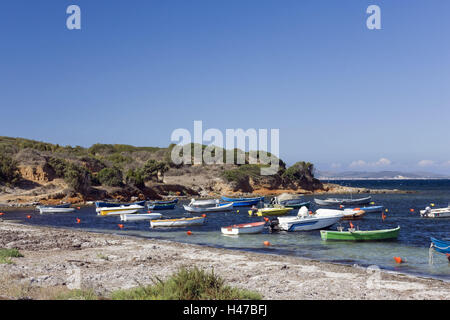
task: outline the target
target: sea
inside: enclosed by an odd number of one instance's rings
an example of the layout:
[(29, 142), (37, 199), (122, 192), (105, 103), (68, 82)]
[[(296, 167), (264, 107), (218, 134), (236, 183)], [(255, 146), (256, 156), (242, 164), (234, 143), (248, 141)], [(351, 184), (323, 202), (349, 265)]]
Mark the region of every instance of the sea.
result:
[[(231, 236), (222, 235), (220, 227), (241, 223), (261, 221), (262, 217), (250, 217), (246, 207), (235, 208), (229, 212), (208, 213), (206, 223), (201, 226), (194, 226), (187, 228), (151, 229), (148, 221), (122, 222), (118, 216), (97, 216), (94, 206), (82, 207), (72, 213), (50, 214), (40, 214), (36, 211), (19, 209), (9, 211), (1, 218), (19, 221), (24, 224), (55, 227), (156, 239), (162, 239), (185, 243), (279, 255), (294, 256), (327, 262), (363, 267), (376, 267), (389, 271), (450, 281), (450, 263), (445, 255), (430, 250), (430, 237), (450, 240), (450, 218), (421, 218), (418, 211), (434, 204), (434, 208), (447, 207), (450, 202), (450, 180), (337, 180), (329, 182), (352, 187), (362, 187), (372, 189), (394, 189), (411, 191), (411, 193), (370, 194), (375, 205), (384, 205), (386, 220), (381, 219), (381, 213), (367, 213), (363, 219), (351, 222), (361, 230), (387, 229), (401, 226), (398, 239), (391, 241), (369, 242), (321, 241), (320, 231), (298, 232), (271, 232), (267, 229), (262, 234)], [(182, 207), (188, 200), (179, 202), (175, 210), (159, 211), (165, 219), (191, 216)], [(320, 208), (314, 202), (314, 198), (325, 198), (335, 196), (334, 195), (303, 196), (304, 200), (311, 201), (311, 211)], [(364, 197), (368, 194), (335, 195), (348, 198)], [(393, 257), (401, 257), (405, 262), (398, 265)], [(349, 222), (341, 222), (341, 226), (348, 228)], [(265, 241), (270, 241), (270, 246), (263, 245)], [(338, 223), (329, 229), (336, 230)], [(294, 209), (291, 214), (296, 215), (298, 210)], [(123, 224), (123, 229), (119, 228), (118, 224)], [(433, 263), (429, 262), (432, 253)], [(265, 201), (271, 201), (268, 196)], [(81, 223), (76, 223), (77, 217)], [(189, 236), (186, 231), (191, 231)]]

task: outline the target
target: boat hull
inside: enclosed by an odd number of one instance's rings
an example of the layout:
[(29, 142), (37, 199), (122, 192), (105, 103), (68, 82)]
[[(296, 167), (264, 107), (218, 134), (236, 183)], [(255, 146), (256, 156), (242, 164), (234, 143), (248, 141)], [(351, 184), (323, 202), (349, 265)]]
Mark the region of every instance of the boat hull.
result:
[(120, 220), (123, 221), (134, 221), (145, 220), (160, 219), (162, 216), (162, 214), (158, 213), (150, 213), (148, 214), (121, 214), (120, 216)]
[(199, 225), (203, 225), (205, 221), (205, 217), (194, 217), (192, 218), (168, 219), (158, 220), (151, 220), (150, 222), (150, 226), (151, 228), (162, 227), (183, 227)]
[(339, 221), (342, 216), (340, 215), (334, 215), (336, 216), (322, 217), (314, 217), (314, 216), (302, 218), (298, 217), (287, 217), (279, 220), (279, 225), (280, 230), (292, 232), (299, 231), (308, 231), (315, 230), (324, 229), (328, 228)]
[(235, 225), (224, 227), (221, 228), (221, 232), (224, 234), (229, 235), (250, 234), (255, 234), (260, 233), (264, 230), (265, 224), (265, 222), (258, 222), (254, 223), (251, 223)]
[(42, 207), (38, 209), (41, 214), (46, 213), (69, 213), (75, 211), (75, 208), (56, 207), (55, 208), (51, 207), (50, 207)]
[(362, 198), (358, 199), (339, 199), (335, 198), (323, 199), (319, 199), (315, 198), (314, 200), (316, 204), (325, 206), (342, 205), (349, 205), (366, 204), (370, 203), (371, 199), (370, 195), (369, 197)]
[(311, 203), (310, 201), (295, 203), (291, 202), (290, 204), (287, 200), (286, 202), (281, 202), (279, 203), (285, 207), (293, 208), (298, 209), (304, 206), (308, 208), (309, 210)]
[(327, 240), (350, 241), (371, 241), (390, 240), (397, 239), (401, 227), (399, 227), (392, 229), (381, 230), (365, 231), (359, 231), (357, 230), (353, 232), (347, 231), (334, 231), (322, 230), (320, 231), (322, 240), (327, 241)]
[(260, 197), (246, 198), (232, 198), (224, 196), (221, 196), (222, 200), (228, 202), (233, 202), (254, 201), (258, 202), (260, 201), (264, 201), (264, 197)]
[(445, 254), (450, 254), (450, 241), (446, 241), (437, 239), (435, 238), (431, 238), (432, 244), (435, 251)]
[(426, 210), (420, 210), (420, 213), (421, 217), (428, 218), (450, 218), (450, 208), (442, 208), (438, 209), (432, 209), (428, 211)]
[(171, 210), (175, 208), (176, 204), (177, 203), (174, 203), (170, 204), (148, 204), (147, 207), (150, 210)]
[(279, 216), (284, 215), (290, 212), (294, 208), (262, 208), (264, 209), (260, 209), (254, 213), (252, 212), (254, 211), (249, 210), (249, 214), (251, 215), (264, 216)]
[(384, 207), (385, 206), (369, 206), (367, 207), (363, 206), (361, 207), (357, 207), (359, 208), (353, 207), (346, 208), (343, 210), (349, 210), (358, 209), (362, 210), (366, 213), (380, 213), (383, 211)]
[(229, 211), (233, 209), (233, 203), (228, 203), (230, 204), (226, 204), (218, 205), (214, 207), (197, 207), (189, 206), (185, 205), (183, 206), (186, 211), (193, 213), (199, 213), (216, 212), (220, 212)]

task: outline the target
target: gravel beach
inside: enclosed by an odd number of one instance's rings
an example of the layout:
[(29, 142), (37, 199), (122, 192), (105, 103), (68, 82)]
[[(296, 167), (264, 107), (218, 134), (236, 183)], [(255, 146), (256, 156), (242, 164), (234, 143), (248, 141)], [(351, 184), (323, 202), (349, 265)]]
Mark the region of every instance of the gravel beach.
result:
[(377, 299), (385, 300), (408, 299), (450, 299), (450, 283), (438, 280), (417, 277), (353, 266), (347, 266), (284, 256), (255, 253), (158, 240), (53, 228), (24, 225), (8, 221), (0, 221), (0, 248), (17, 248), (25, 257), (12, 258), (13, 263), (0, 265), (0, 296), (4, 299), (17, 299), (17, 289), (24, 286), (45, 288), (66, 286), (70, 288), (92, 289), (98, 294), (107, 297), (112, 290), (130, 288), (151, 283), (155, 276), (163, 280), (183, 266), (195, 266), (208, 270), (212, 270), (223, 278), (228, 285), (247, 289), (261, 293), (264, 299), (331, 299), (354, 300)]

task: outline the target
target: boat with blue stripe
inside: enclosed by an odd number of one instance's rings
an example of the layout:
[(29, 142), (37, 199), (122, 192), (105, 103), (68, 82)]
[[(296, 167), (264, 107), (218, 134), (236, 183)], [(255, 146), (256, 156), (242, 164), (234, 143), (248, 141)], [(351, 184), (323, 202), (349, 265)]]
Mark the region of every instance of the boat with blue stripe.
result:
[(431, 241), (432, 241), (431, 247), (434, 248), (435, 251), (445, 254), (450, 254), (450, 241), (441, 240), (431, 237)]
[(344, 207), (344, 208), (349, 210), (353, 210), (357, 209), (362, 210), (366, 213), (373, 213), (382, 212), (384, 208), (384, 206), (369, 206), (365, 207)]
[(264, 197), (246, 198), (231, 198), (223, 196), (222, 195), (222, 200), (228, 202), (233, 202), (233, 207), (240, 207), (257, 205), (260, 201), (264, 202)]

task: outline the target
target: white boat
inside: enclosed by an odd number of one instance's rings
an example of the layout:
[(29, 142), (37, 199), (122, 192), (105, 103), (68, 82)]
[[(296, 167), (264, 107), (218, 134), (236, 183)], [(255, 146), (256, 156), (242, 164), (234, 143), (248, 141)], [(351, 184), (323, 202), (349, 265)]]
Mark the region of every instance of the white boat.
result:
[(319, 199), (315, 198), (314, 200), (316, 204), (325, 206), (340, 205), (349, 205), (366, 204), (370, 202), (371, 200), (371, 196), (355, 199), (335, 198)]
[(146, 207), (139, 205), (122, 205), (124, 206), (116, 207), (101, 207), (97, 214), (102, 216), (109, 215), (131, 214), (138, 212), (138, 211), (143, 209)]
[(309, 214), (307, 207), (301, 207), (298, 212), (297, 216), (278, 217), (278, 226), (280, 230), (289, 231), (304, 231), (324, 229), (327, 228), (336, 223), (344, 216), (343, 212), (341, 210), (323, 209), (319, 209), (313, 214)]
[(141, 201), (137, 203), (125, 204), (114, 203), (102, 202), (96, 202), (96, 212), (99, 213), (103, 210), (111, 210), (115, 208), (122, 208), (126, 207), (129, 209), (138, 208), (140, 209), (145, 208), (145, 201)]
[(252, 223), (247, 223), (222, 227), (221, 230), (222, 233), (228, 235), (249, 234), (253, 234), (260, 233), (264, 230), (265, 224), (265, 222), (256, 222)]
[(446, 218), (450, 217), (450, 206), (446, 207), (448, 208), (443, 208), (431, 209), (430, 207), (426, 207), (425, 210), (420, 210), (420, 213), (421, 217), (430, 218)]
[(199, 200), (191, 199), (191, 202), (187, 205), (192, 206), (213, 206), (217, 204), (219, 204), (220, 200), (219, 199), (215, 199)]
[(130, 221), (147, 220), (158, 219), (162, 217), (162, 214), (158, 213), (148, 213), (146, 214), (121, 214), (120, 216), (120, 220), (123, 221)]
[(205, 218), (206, 217), (194, 217), (190, 218), (186, 218), (170, 219), (154, 220), (150, 220), (150, 226), (151, 228), (162, 227), (184, 227), (189, 226), (200, 225), (204, 224)]
[(49, 207), (41, 206), (36, 208), (42, 213), (67, 213), (75, 211), (75, 208), (59, 207)]
[(196, 213), (214, 212), (229, 211), (233, 209), (233, 203), (229, 203), (225, 204), (216, 204), (215, 206), (207, 207), (198, 207), (186, 205), (184, 205), (184, 209), (189, 212)]

